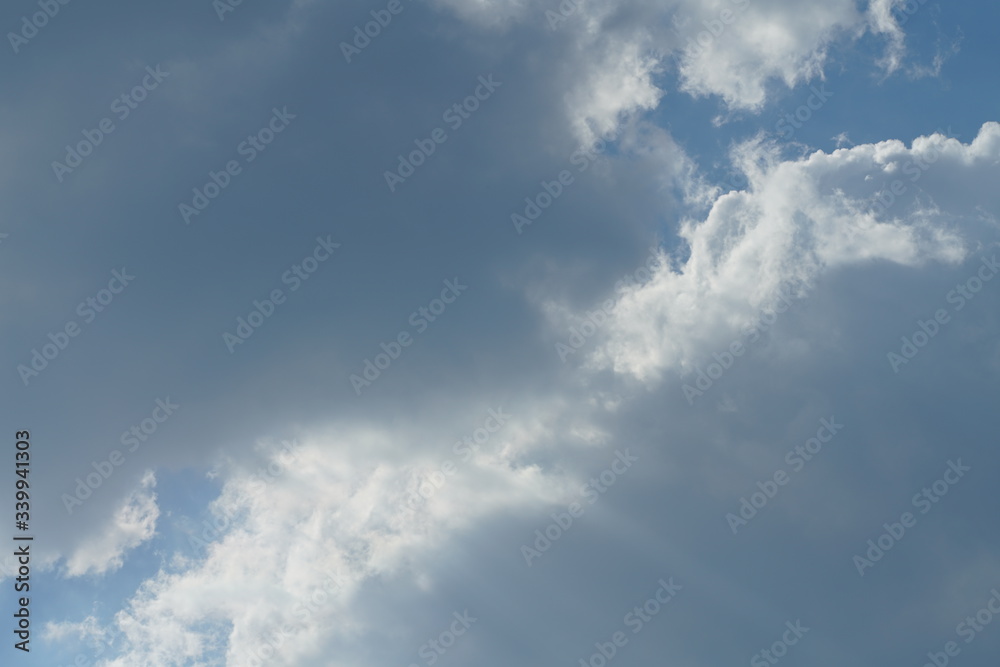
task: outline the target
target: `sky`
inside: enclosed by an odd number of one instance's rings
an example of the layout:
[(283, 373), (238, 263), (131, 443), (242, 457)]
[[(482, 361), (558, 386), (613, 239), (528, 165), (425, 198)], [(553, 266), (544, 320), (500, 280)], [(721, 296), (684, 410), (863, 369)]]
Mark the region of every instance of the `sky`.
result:
[(0, 58), (0, 269), (4, 366), (0, 375), (9, 544), (0, 560), (6, 665), (316, 667), (735, 665), (994, 666), (1000, 642), (1000, 546), (996, 530), (995, 401), (1000, 384), (1000, 132), (995, 3), (904, 0), (424, 0), (130, 3), (17, 0), (0, 8), (6, 52)]

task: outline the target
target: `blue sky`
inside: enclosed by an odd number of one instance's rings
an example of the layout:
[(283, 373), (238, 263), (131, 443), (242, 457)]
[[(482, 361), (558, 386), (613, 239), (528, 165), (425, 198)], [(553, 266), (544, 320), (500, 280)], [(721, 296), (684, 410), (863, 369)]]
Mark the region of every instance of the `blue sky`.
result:
[[(209, 0), (158, 5), (17, 2), (5, 4), (0, 177), (5, 433), (31, 432), (31, 653), (5, 643), (3, 664), (316, 666), (749, 664), (994, 665), (1000, 640), (991, 607), (1000, 608), (992, 417), (1000, 372), (998, 250), (1000, 150), (993, 4), (880, 0), (583, 0), (564, 3), (565, 20), (549, 27), (558, 2), (440, 0), (337, 4), (315, 0), (239, 4), (223, 13)], [(12, 554), (1, 559), (6, 615), (17, 610)], [(380, 16), (384, 25), (348, 62), (342, 46)], [(418, 165), (390, 190), (385, 175), (423, 146)]]

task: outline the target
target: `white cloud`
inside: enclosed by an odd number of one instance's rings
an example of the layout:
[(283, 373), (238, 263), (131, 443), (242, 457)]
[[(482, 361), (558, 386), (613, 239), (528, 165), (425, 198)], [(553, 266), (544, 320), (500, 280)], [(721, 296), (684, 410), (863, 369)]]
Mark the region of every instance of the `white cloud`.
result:
[[(436, 458), (401, 447), (402, 434), (366, 429), (341, 429), (308, 437), (290, 460), (281, 458), (283, 471), (266, 483), (242, 470), (231, 469), (220, 497), (212, 504), (212, 511), (232, 524), (221, 538), (210, 544), (205, 559), (177, 558), (172, 571), (163, 570), (145, 582), (104, 634), (121, 634), (123, 651), (114, 659), (100, 664), (108, 666), (202, 664), (225, 654), (226, 664), (245, 664), (250, 654), (278, 641), (273, 630), (285, 627), (281, 649), (267, 664), (304, 665), (326, 642), (346, 640), (367, 631), (363, 619), (352, 612), (355, 594), (368, 579), (391, 574), (411, 566), (411, 556), (440, 547), (453, 532), (495, 512), (530, 503), (555, 501), (570, 494), (569, 480), (548, 474), (527, 460), (527, 451), (558, 436), (553, 420), (539, 415), (529, 419), (513, 418), (467, 461), (451, 453)], [(413, 512), (405, 506), (411, 490), (450, 457), (459, 470)], [(64, 634), (79, 627), (67, 624)]]
[[(349, 645), (371, 631), (355, 597), (370, 579), (404, 573), (423, 587), (433, 586), (433, 579), (415, 569), (414, 555), (443, 549), (451, 536), (507, 509), (559, 501), (571, 495), (572, 476), (554, 465), (551, 472), (532, 459), (568, 432), (578, 445), (599, 443), (603, 435), (580, 415), (596, 404), (557, 399), (514, 421), (413, 514), (404, 506), (415, 481), (438, 467), (441, 461), (406, 445), (421, 438), (411, 429), (404, 435), (389, 429), (345, 428), (310, 436), (283, 473), (262, 489), (244, 470), (230, 470), (214, 512), (239, 517), (203, 560), (183, 560), (146, 581), (113, 623), (123, 638), (123, 652), (107, 666), (222, 660), (235, 664), (274, 642), (282, 645), (269, 659), (274, 665), (304, 665), (333, 641)], [(621, 299), (606, 330), (609, 336), (593, 360), (641, 380), (652, 380), (668, 369), (681, 369), (732, 332), (782, 284), (809, 291), (825, 274), (875, 261), (918, 268), (933, 262), (957, 264), (968, 254), (977, 225), (995, 224), (985, 213), (999, 211), (993, 186), (1000, 170), (1000, 125), (990, 123), (969, 146), (940, 135), (917, 138), (910, 147), (893, 140), (786, 160), (775, 146), (759, 138), (735, 148), (733, 158), (751, 182), (748, 190), (716, 195), (705, 220), (688, 220), (680, 233), (690, 252), (678, 271), (666, 269)], [(898, 179), (907, 187), (885, 211), (871, 210), (872, 196)], [(664, 134), (646, 145), (652, 153), (677, 150)], [(694, 176), (690, 169), (676, 169), (670, 177), (688, 183)], [(339, 576), (341, 584), (324, 588), (324, 579)]]
[[(570, 120), (582, 141), (589, 142), (596, 135), (613, 135), (617, 120), (630, 111), (655, 108), (663, 94), (652, 79), (671, 59), (676, 60), (681, 90), (694, 96), (719, 96), (730, 109), (760, 110), (767, 101), (769, 85), (777, 81), (790, 88), (822, 77), (830, 50), (839, 45), (849, 48), (868, 32), (885, 40), (885, 51), (876, 64), (888, 75), (901, 68), (905, 57), (905, 32), (890, 10), (902, 4), (902, 0), (872, 0), (863, 11), (854, 0), (676, 0), (669, 2), (578, 0), (551, 3), (530, 11), (518, 0), (485, 0), (471, 3), (442, 0), (438, 3), (455, 11), (461, 18), (485, 26), (508, 26), (513, 22), (533, 22), (546, 31), (539, 33), (544, 40), (568, 37), (566, 59), (580, 69), (568, 99)], [(551, 25), (546, 10), (560, 17)]]
[(881, 64), (887, 73), (892, 73), (900, 67), (905, 51), (905, 33), (892, 13), (893, 8), (904, 5), (907, 0), (871, 0), (867, 13), (872, 32), (886, 36), (888, 44)]
[[(666, 370), (683, 370), (733, 332), (784, 284), (805, 293), (828, 273), (876, 261), (917, 268), (930, 262), (959, 263), (971, 249), (974, 224), (995, 224), (1000, 126), (989, 123), (968, 147), (939, 135), (917, 139), (910, 148), (894, 140), (786, 161), (775, 146), (759, 138), (735, 148), (733, 158), (751, 182), (747, 191), (711, 192), (667, 132), (631, 123), (639, 112), (656, 108), (663, 93), (654, 82), (666, 55), (684, 47), (640, 20), (597, 39), (593, 22), (622, 18), (604, 6), (583, 5), (591, 14), (560, 28), (579, 31), (569, 43), (574, 56), (564, 87), (568, 118), (579, 140), (621, 132), (623, 150), (661, 164), (664, 186), (681, 188), (689, 204), (708, 211), (685, 222), (679, 234), (686, 245), (677, 255), (679, 271), (669, 266), (619, 301), (592, 364), (646, 381), (656, 381)], [(123, 653), (105, 666), (162, 665), (220, 660), (236, 665), (266, 645), (275, 628), (288, 627), (271, 664), (302, 665), (329, 641), (350, 640), (366, 632), (364, 615), (358, 613), (355, 595), (368, 580), (412, 567), (411, 554), (441, 549), (450, 536), (486, 517), (522, 505), (544, 504), (567, 497), (572, 481), (566, 472), (546, 468), (532, 457), (566, 432), (592, 445), (604, 435), (578, 415), (598, 401), (577, 407), (557, 398), (531, 416), (519, 419), (413, 514), (403, 507), (415, 480), (434, 470), (440, 461), (407, 447), (418, 436), (386, 428), (347, 428), (308, 437), (294, 465), (263, 490), (244, 470), (229, 470), (221, 496), (211, 507), (219, 515), (239, 517), (202, 560), (181, 558), (145, 582), (112, 623), (123, 639)], [(756, 3), (701, 54), (685, 53), (680, 64), (683, 88), (694, 95), (717, 95), (733, 108), (759, 109), (772, 79), (792, 85), (821, 75), (828, 47), (842, 36), (856, 36), (869, 24), (892, 36), (883, 13), (859, 14), (852, 2), (809, 4)], [(81, 545), (67, 561), (70, 577), (120, 569), (126, 552), (152, 537), (158, 515), (151, 473), (119, 512), (106, 536)], [(447, 3), (469, 19), (492, 25), (522, 16), (522, 2)], [(701, 20), (711, 20), (726, 3), (690, 3), (677, 6), (692, 17), (682, 36), (696, 35)], [(107, 636), (112, 630), (88, 621), (51, 626), (50, 637)], [(885, 211), (871, 210), (872, 195), (901, 178), (907, 190)], [(907, 171), (933, 155), (936, 166)], [(414, 572), (413, 579), (433, 585), (425, 573)], [(326, 577), (337, 575), (340, 585), (326, 588)], [(621, 397), (611, 395), (605, 403), (619, 406)]]
[(102, 575), (122, 567), (126, 553), (153, 538), (159, 513), (155, 494), (152, 490), (155, 486), (156, 480), (152, 472), (146, 472), (137, 489), (130, 494), (112, 516), (108, 524), (101, 533), (86, 539), (68, 556), (66, 564), (66, 575), (72, 577), (90, 574)]
[[(577, 45), (582, 55), (587, 52), (592, 58), (582, 72), (578, 73), (579, 82), (566, 96), (567, 111), (576, 136), (583, 145), (590, 145), (599, 138), (615, 135), (621, 122), (635, 113), (656, 108), (663, 92), (652, 83), (653, 76), (661, 69), (658, 60), (646, 52), (639, 42), (612, 40), (602, 45), (587, 41)], [(602, 53), (596, 57), (592, 56), (596, 50)]]
[[(801, 3), (723, 2), (687, 5), (680, 11), (686, 22), (682, 21), (680, 62), (681, 90), (696, 96), (718, 95), (732, 108), (759, 110), (767, 98), (766, 86), (770, 80), (778, 80), (791, 87), (821, 76), (829, 47), (838, 39), (845, 40), (858, 35), (864, 24), (852, 0), (834, 0)], [(725, 10), (732, 17), (727, 25), (721, 19)]]
[(720, 194), (704, 220), (687, 220), (680, 232), (688, 256), (678, 271), (666, 266), (649, 282), (621, 298), (605, 329), (608, 338), (591, 359), (594, 364), (645, 381), (656, 381), (665, 369), (689, 370), (699, 355), (715, 349), (772, 300), (781, 286), (801, 295), (812, 288), (822, 276), (837, 269), (877, 261), (917, 267), (928, 262), (960, 263), (972, 247), (980, 229), (1000, 211), (993, 184), (1000, 175), (1000, 124), (987, 123), (973, 142), (966, 145), (940, 134), (917, 138), (909, 149), (897, 140), (861, 145), (828, 153), (818, 152), (798, 160), (782, 161), (776, 147), (760, 139), (738, 146), (733, 157), (750, 181), (749, 190)]

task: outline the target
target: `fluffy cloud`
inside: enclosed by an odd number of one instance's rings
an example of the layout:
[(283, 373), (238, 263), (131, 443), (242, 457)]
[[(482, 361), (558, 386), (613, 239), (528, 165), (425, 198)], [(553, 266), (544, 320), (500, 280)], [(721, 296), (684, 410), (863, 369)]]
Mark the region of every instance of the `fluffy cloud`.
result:
[[(369, 580), (412, 567), (412, 556), (441, 547), (452, 533), (494, 513), (534, 503), (551, 503), (569, 495), (569, 478), (545, 472), (529, 459), (532, 449), (560, 438), (551, 425), (566, 418), (560, 415), (513, 418), (500, 410), (484, 420), (482, 430), (437, 457), (398, 444), (414, 437), (382, 430), (358, 429), (312, 435), (291, 450), (270, 455), (271, 476), (260, 476), (234, 466), (226, 472), (227, 482), (211, 508), (214, 524), (223, 528), (221, 536), (193, 555), (178, 555), (171, 565), (146, 581), (108, 628), (90, 623), (52, 627), (53, 637), (82, 631), (93, 639), (111, 635), (121, 637), (121, 654), (102, 664), (117, 667), (132, 665), (207, 664), (225, 654), (226, 664), (246, 664), (255, 654), (277, 665), (308, 665), (322, 645), (348, 640), (370, 630), (354, 611), (356, 593)], [(450, 472), (441, 472), (447, 460), (455, 466)], [(577, 439), (584, 437), (577, 422)], [(201, 538), (192, 532), (192, 544)]]
[(823, 275), (847, 266), (881, 261), (916, 267), (931, 262), (957, 265), (980, 240), (984, 228), (1000, 211), (992, 183), (1000, 174), (1000, 125), (988, 122), (968, 146), (941, 134), (917, 138), (909, 148), (896, 140), (813, 154), (797, 160), (782, 160), (776, 147), (760, 138), (737, 147), (733, 158), (751, 183), (747, 190), (720, 194), (704, 220), (687, 220), (679, 231), (687, 257), (676, 271), (668, 263), (647, 284), (633, 288), (620, 300), (605, 330), (608, 338), (591, 361), (644, 381), (656, 381), (665, 369), (689, 370), (700, 356), (730, 338), (765, 306), (772, 305), (781, 289), (803, 297)]
[(123, 502), (114, 513), (101, 533), (85, 539), (68, 557), (66, 563), (66, 576), (75, 577), (91, 574), (102, 575), (116, 570), (122, 567), (126, 553), (151, 539), (154, 534), (159, 511), (153, 489), (156, 483), (154, 473), (147, 472), (136, 489)]
[[(104, 665), (169, 665), (174, 659), (205, 664), (224, 659), (233, 665), (260, 655), (276, 665), (308, 665), (327, 646), (348, 647), (378, 631), (362, 613), (364, 587), (374, 580), (402, 576), (425, 587), (432, 578), (418, 566), (419, 556), (442, 551), (452, 538), (489, 518), (519, 508), (540, 508), (567, 501), (581, 480), (560, 452), (606, 443), (610, 437), (584, 414), (620, 409), (622, 397), (598, 384), (571, 399), (572, 390), (510, 420), (467, 460), (451, 450), (439, 455), (409, 444), (432, 436), (383, 428), (345, 427), (306, 436), (291, 458), (275, 457), (279, 471), (266, 481), (235, 465), (224, 471), (225, 485), (210, 510), (228, 526), (203, 554), (178, 555), (171, 565), (147, 580), (109, 627), (92, 627), (89, 634), (120, 634), (122, 653)], [(986, 124), (971, 145), (940, 135), (919, 138), (909, 147), (894, 141), (785, 160), (775, 146), (758, 139), (736, 148), (733, 157), (751, 182), (747, 190), (717, 194), (704, 221), (688, 220), (682, 230), (687, 258), (679, 265), (663, 255), (664, 267), (645, 283), (625, 290), (602, 333), (606, 338), (592, 358), (592, 365), (651, 382), (668, 370), (684, 370), (732, 333), (783, 285), (802, 296), (831, 272), (879, 262), (910, 267), (960, 264), (975, 244), (976, 224), (989, 224), (982, 212), (991, 205), (988, 186), (1000, 163), (1000, 125)], [(879, 193), (890, 192), (898, 179), (907, 187), (890, 206), (879, 205)], [(730, 488), (717, 471), (705, 474), (708, 489)], [(647, 146), (673, 151), (665, 136)], [(445, 459), (459, 468), (454, 475), (442, 473)], [(816, 419), (812, 405), (796, 420)], [(965, 184), (952, 201), (953, 178)], [(947, 198), (950, 214), (940, 214)], [(426, 500), (413, 495), (423, 487)], [(677, 414), (678, 429), (687, 418)]]
[[(988, 123), (969, 146), (940, 134), (916, 139), (911, 146), (891, 140), (789, 160), (776, 145), (760, 137), (735, 147), (731, 158), (750, 183), (745, 190), (725, 192), (711, 188), (668, 132), (637, 120), (660, 103), (668, 56), (677, 56), (681, 90), (694, 95), (716, 95), (732, 108), (760, 109), (774, 81), (790, 86), (820, 76), (830, 48), (870, 30), (890, 37), (888, 71), (897, 68), (899, 44), (887, 3), (873, 3), (866, 14), (850, 3), (717, 2), (707, 3), (582, 3), (573, 17), (547, 36), (564, 48), (552, 82), (576, 139), (587, 144), (599, 136), (618, 135), (620, 152), (610, 163), (641, 158), (654, 168), (664, 188), (677, 188), (690, 208), (679, 230), (679, 246), (661, 254), (663, 268), (619, 298), (585, 372), (557, 377), (545, 386), (548, 402), (523, 411), (473, 457), (458, 462), (458, 475), (442, 478), (442, 460), (459, 458), (451, 451), (438, 456), (422, 444), (439, 436), (414, 426), (350, 425), (311, 433), (274, 479), (266, 482), (234, 464), (223, 472), (224, 487), (209, 511), (228, 526), (202, 552), (177, 554), (168, 566), (150, 576), (107, 626), (93, 620), (52, 626), (49, 637), (119, 637), (120, 654), (103, 665), (244, 664), (251, 655), (269, 656), (270, 664), (367, 664), (350, 651), (375, 632), (365, 588), (395, 576), (432, 588), (433, 576), (415, 563), (415, 554), (446, 554), (456, 536), (502, 514), (564, 502), (582, 480), (563, 448), (607, 444), (602, 409), (630, 411), (614, 374), (654, 385), (667, 373), (688, 371), (784, 290), (801, 298), (832, 275), (875, 265), (912, 268), (957, 266), (982, 244), (1000, 209), (995, 189), (1000, 151), (1000, 126)], [(101, 539), (81, 544), (66, 561), (70, 576), (106, 573), (121, 567), (126, 552), (152, 538), (158, 514), (151, 475), (128, 500)], [(489, 28), (545, 19), (517, 1), (442, 2), (465, 19)], [(729, 423), (701, 436), (720, 450), (764, 461), (765, 446), (755, 441), (741, 450), (740, 439), (764, 438), (761, 424)], [(682, 473), (707, 483), (708, 495), (724, 496), (743, 481), (742, 471), (698, 462)], [(574, 310), (543, 295), (537, 300), (560, 328), (574, 319)], [(671, 441), (705, 427), (684, 412), (671, 415)], [(646, 541), (648, 530), (635, 516), (612, 515), (616, 530), (624, 525)], [(681, 466), (655, 470), (657, 490), (668, 477), (680, 489)], [(813, 429), (819, 398), (792, 419)], [(414, 493), (435, 478), (447, 481), (409, 509)], [(722, 9), (742, 8), (736, 20), (718, 29)], [(337, 659), (323, 653), (331, 644), (346, 648)], [(668, 13), (677, 19), (673, 33), (663, 28)], [(668, 456), (691, 456), (674, 446)], [(836, 511), (848, 516), (847, 500)], [(712, 37), (696, 43), (703, 29)]]
[(624, 3), (600, 1), (570, 0), (528, 11), (520, 1), (457, 3), (439, 2), (465, 19), (487, 26), (509, 26), (515, 22), (551, 28), (537, 39), (557, 39), (569, 34), (566, 57), (583, 71), (568, 98), (570, 119), (582, 140), (589, 143), (595, 135), (610, 135), (615, 129), (615, 121), (628, 112), (655, 107), (664, 93), (655, 83), (656, 75), (667, 70), (668, 63), (675, 61), (682, 91), (695, 96), (718, 96), (730, 109), (760, 110), (768, 98), (768, 86), (777, 81), (790, 88), (821, 77), (831, 48), (850, 46), (868, 32), (883, 39), (886, 50), (877, 65), (888, 75), (899, 69), (905, 56), (904, 33), (892, 10), (904, 4), (901, 0), (874, 0), (861, 10), (855, 0), (811, 0), (807, 2), (744, 0), (649, 2), (638, 0)]
[(635, 42), (613, 40), (605, 44), (581, 43), (578, 47), (582, 53), (593, 53), (596, 49), (601, 52), (600, 58), (589, 61), (587, 69), (579, 74), (579, 83), (566, 95), (567, 111), (575, 134), (583, 145), (591, 145), (596, 139), (613, 135), (617, 132), (622, 121), (639, 112), (656, 108), (663, 93), (653, 82), (654, 75), (661, 69), (657, 59), (644, 51), (640, 44)]

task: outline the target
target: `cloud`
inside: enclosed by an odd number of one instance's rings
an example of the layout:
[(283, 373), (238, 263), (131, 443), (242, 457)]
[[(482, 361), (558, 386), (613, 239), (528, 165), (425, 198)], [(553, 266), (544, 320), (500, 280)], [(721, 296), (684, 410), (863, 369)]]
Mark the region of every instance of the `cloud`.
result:
[(664, 370), (689, 371), (700, 357), (730, 338), (762, 308), (772, 304), (781, 288), (801, 298), (826, 274), (853, 266), (883, 261), (914, 268), (932, 262), (957, 266), (974, 246), (984, 226), (1000, 212), (992, 183), (1000, 174), (1000, 123), (986, 123), (973, 143), (966, 145), (940, 134), (917, 138), (909, 149), (899, 140), (862, 145), (829, 153), (817, 152), (797, 160), (783, 160), (776, 146), (760, 138), (738, 145), (732, 157), (751, 183), (747, 190), (719, 194), (704, 220), (688, 219), (679, 231), (683, 246), (674, 255), (688, 254), (676, 271), (669, 261), (648, 283), (633, 288), (618, 303), (605, 329), (607, 339), (594, 355), (591, 363), (643, 381), (658, 381)]
[[(795, 298), (818, 294), (834, 278), (880, 265), (930, 274), (957, 266), (981, 248), (1000, 211), (995, 192), (1000, 126), (987, 123), (969, 146), (942, 135), (866, 144), (792, 159), (763, 136), (736, 145), (730, 157), (750, 185), (734, 192), (715, 188), (670, 133), (642, 119), (675, 92), (664, 83), (672, 55), (678, 57), (681, 92), (716, 96), (732, 109), (756, 110), (766, 104), (774, 82), (790, 86), (821, 76), (830, 51), (870, 30), (896, 38), (886, 12), (860, 12), (854, 3), (753, 2), (724, 30), (713, 23), (732, 2), (586, 2), (556, 31), (548, 31), (541, 13), (518, 1), (441, 2), (465, 21), (520, 37), (518, 26), (546, 39), (551, 61), (538, 60), (528, 43), (526, 61), (547, 65), (539, 86), (555, 98), (559, 116), (582, 144), (607, 135), (619, 138), (602, 169), (602, 184), (625, 184), (637, 163), (648, 169), (641, 182), (680, 192), (685, 212), (676, 241), (668, 236), (659, 271), (622, 292), (583, 369), (537, 364), (544, 400), (526, 396), (510, 423), (468, 460), (432, 446), (471, 404), (448, 395), (447, 379), (485, 376), (478, 364), (488, 346), (457, 324), (440, 357), (406, 357), (416, 387), (447, 398), (447, 407), (432, 406), (422, 393), (379, 404), (379, 396), (332, 411), (370, 414), (370, 421), (309, 427), (295, 456), (269, 481), (232, 462), (216, 479), (224, 486), (208, 511), (228, 525), (202, 552), (183, 551), (148, 577), (112, 620), (51, 625), (51, 639), (119, 637), (119, 654), (103, 665), (240, 664), (267, 653), (269, 664), (382, 664), (361, 654), (390, 630), (372, 610), (373, 592), (407, 598), (411, 584), (424, 593), (469, 586), (476, 577), (432, 572), (428, 559), (451, 565), (472, 541), (498, 547), (495, 525), (520, 512), (544, 518), (547, 507), (574, 497), (588, 455), (614, 441), (654, 443), (629, 482), (649, 493), (633, 506), (588, 515), (591, 539), (619, 535), (614, 555), (650, 541), (654, 493), (674, 494), (696, 537), (702, 538), (715, 507), (690, 509), (692, 491), (727, 500), (745, 481), (745, 462), (766, 466), (768, 427), (726, 397), (727, 421), (706, 429), (695, 410), (624, 400), (621, 379), (637, 379), (653, 389), (669, 373), (685, 373), (728, 340), (783, 288)], [(334, 341), (325, 327), (302, 321), (305, 364), (286, 363), (291, 352), (274, 353), (267, 369), (241, 356), (242, 372), (205, 370), (233, 410), (211, 413), (233, 456), (246, 456), (238, 429), (283, 428), (294, 418), (314, 423), (331, 414), (330, 389), (343, 369), (317, 360), (324, 354), (349, 358), (338, 345), (371, 334), (343, 316)], [(85, 541), (67, 559), (68, 576), (109, 573), (122, 567), (127, 552), (153, 538), (159, 513), (150, 472), (99, 540)], [(286, 22), (269, 48), (253, 49), (267, 32), (231, 40), (206, 67), (179, 64), (193, 109), (227, 71), (250, 77), (244, 57), (290, 59), (301, 24)], [(516, 321), (505, 312), (490, 324), (512, 343), (490, 351), (503, 361), (520, 359), (536, 321)], [(580, 314), (537, 283), (525, 288), (561, 337)], [(793, 441), (811, 428), (827, 398), (814, 389), (787, 417)], [(672, 226), (674, 210), (636, 207), (628, 213), (655, 243), (664, 219)], [(354, 305), (332, 292), (314, 310), (370, 314), (377, 289)], [(706, 463), (677, 443), (685, 439), (735, 456), (736, 467)], [(244, 419), (244, 404), (263, 405), (287, 386), (295, 412), (259, 410)], [(868, 497), (860, 494), (830, 510), (845, 526)], [(386, 279), (412, 283), (416, 264), (436, 265), (440, 257), (420, 257)], [(807, 393), (784, 366), (773, 383), (791, 396)], [(814, 362), (816, 341), (794, 339), (787, 354)], [(600, 259), (582, 265), (606, 271), (603, 236), (583, 250)], [(522, 580), (491, 574), (486, 584), (506, 594)], [(476, 361), (456, 370), (446, 359), (471, 350)], [(853, 306), (847, 294), (834, 289), (822, 293), (841, 308)], [(207, 456), (194, 441), (185, 464), (205, 463)], [(601, 565), (604, 552), (580, 549), (577, 556)], [(713, 38), (701, 47), (685, 46), (705, 29)], [(804, 523), (815, 517), (796, 506), (787, 513)], [(901, 280), (892, 284), (902, 299), (915, 293)], [(627, 199), (608, 187), (609, 210)], [(514, 542), (498, 544), (521, 567)], [(473, 256), (468, 247), (448, 246), (448, 255)], [(414, 594), (423, 617), (434, 602)], [(442, 473), (445, 458), (457, 462), (457, 475)], [(290, 370), (277, 383), (269, 373), (279, 365)], [(434, 486), (428, 498), (414, 502), (414, 492)], [(374, 78), (358, 64), (351, 72), (370, 82)], [(665, 27), (671, 11), (678, 20), (675, 33)], [(307, 141), (321, 147), (326, 136), (314, 134)], [(714, 576), (724, 588), (736, 576)], [(682, 551), (684, 534), (669, 537)], [(237, 266), (220, 264), (216, 278)], [(390, 50), (389, 32), (377, 48)], [(474, 559), (468, 571), (486, 570)], [(298, 324), (286, 319), (285, 335)], [(545, 633), (561, 629), (540, 623)]]
[[(138, 664), (154, 666), (209, 661), (225, 655), (226, 664), (246, 664), (251, 655), (266, 655), (274, 665), (302, 665), (327, 643), (345, 641), (371, 630), (365, 618), (354, 613), (358, 591), (372, 578), (387, 577), (413, 566), (416, 555), (440, 548), (454, 534), (495, 513), (530, 504), (555, 502), (570, 494), (569, 477), (547, 473), (530, 460), (529, 451), (557, 437), (552, 418), (541, 413), (529, 418), (510, 417), (476, 450), (458, 447), (436, 456), (400, 445), (416, 436), (367, 428), (343, 428), (306, 437), (290, 457), (274, 453), (269, 460), (280, 470), (269, 480), (234, 466), (227, 471), (225, 485), (210, 510), (228, 529), (208, 546), (205, 557), (179, 555), (171, 565), (146, 580), (111, 624), (90, 632), (121, 636), (121, 653), (101, 665), (120, 667)], [(445, 460), (458, 469), (449, 475), (441, 472)], [(427, 499), (409, 502), (421, 486)], [(273, 658), (266, 646), (283, 646)], [(58, 630), (64, 634), (80, 627), (68, 625)]]
[[(229, 525), (201, 554), (184, 554), (146, 580), (113, 621), (93, 632), (121, 635), (120, 653), (105, 666), (225, 662), (238, 665), (256, 655), (276, 665), (310, 665), (333, 645), (350, 665), (367, 639), (384, 633), (371, 614), (369, 588), (374, 581), (408, 581), (421, 590), (436, 586), (425, 559), (448, 551), (452, 541), (501, 516), (523, 510), (544, 516), (544, 508), (566, 502), (585, 477), (569, 462), (629, 434), (622, 420), (609, 423), (614, 436), (598, 422), (633, 409), (596, 374), (583, 390), (573, 388), (585, 371), (552, 391), (546, 401), (519, 411), (472, 456), (460, 457), (453, 448), (440, 453), (418, 443), (441, 438), (428, 430), (399, 424), (392, 427), (342, 424), (306, 434), (290, 460), (273, 455), (281, 470), (265, 481), (235, 463), (222, 467), (223, 488), (210, 510)], [(625, 290), (605, 327), (591, 366), (651, 382), (668, 370), (684, 370), (729, 336), (782, 285), (801, 297), (833, 272), (879, 263), (918, 268), (961, 263), (973, 246), (973, 226), (952, 223), (975, 215), (978, 198), (967, 195), (951, 216), (933, 213), (950, 177), (963, 178), (969, 193), (987, 186), (997, 168), (1000, 125), (987, 124), (970, 145), (939, 135), (917, 138), (910, 147), (894, 140), (785, 160), (776, 146), (760, 138), (734, 148), (733, 159), (751, 182), (746, 190), (716, 195), (704, 220), (689, 219), (680, 231), (684, 243), (647, 282)], [(876, 211), (873, 196), (916, 165), (934, 160), (892, 207)], [(724, 496), (740, 473), (699, 464), (687, 467), (712, 495)], [(827, 407), (821, 401), (800, 408), (793, 422), (813, 429)], [(415, 492), (437, 478), (443, 482), (426, 499), (411, 503)], [(678, 432), (694, 428), (691, 414), (672, 414)], [(666, 135), (647, 144), (652, 152), (676, 150)], [(845, 500), (828, 519), (833, 524), (851, 505)], [(730, 435), (720, 434), (717, 447), (735, 447)], [(442, 472), (445, 459), (459, 467), (453, 476)], [(669, 172), (678, 180), (691, 179), (689, 169)], [(746, 438), (763, 427), (744, 424)]]
[(718, 96), (728, 108), (757, 112), (768, 102), (768, 86), (777, 81), (790, 88), (821, 77), (832, 49), (852, 46), (868, 32), (885, 40), (885, 53), (876, 63), (888, 76), (901, 67), (905, 58), (904, 31), (891, 12), (902, 0), (873, 0), (863, 12), (853, 0), (764, 1), (760, 0), (677, 0), (665, 3), (568, 0), (530, 11), (520, 2), (505, 0), (459, 3), (441, 0), (438, 4), (456, 12), (460, 18), (489, 29), (519, 24), (536, 29), (534, 40), (564, 42), (559, 80), (573, 81), (566, 95), (568, 119), (583, 144), (615, 134), (618, 123), (634, 112), (656, 108), (665, 92), (655, 82), (674, 62), (681, 92), (697, 97)]
[[(578, 73), (578, 82), (566, 96), (566, 108), (575, 134), (582, 144), (588, 146), (598, 139), (616, 134), (622, 121), (637, 113), (656, 108), (663, 93), (653, 82), (653, 78), (661, 69), (659, 61), (645, 50), (640, 42), (612, 40), (605, 43), (585, 41), (577, 45), (581, 56), (589, 53), (591, 58), (582, 72)], [(593, 56), (594, 52), (601, 53), (597, 58)]]
[(905, 51), (905, 34), (901, 26), (892, 13), (893, 9), (905, 5), (907, 0), (871, 0), (867, 12), (868, 19), (873, 33), (885, 35), (888, 43), (886, 48), (886, 52), (880, 62), (886, 73), (892, 73), (900, 67)]
[(832, 2), (783, 3), (717, 2), (699, 6), (685, 6), (680, 12), (681, 20), (678, 32), (682, 45), (678, 54), (681, 90), (695, 96), (718, 95), (731, 108), (759, 110), (767, 99), (766, 86), (770, 80), (779, 80), (790, 88), (821, 76), (828, 50), (835, 42), (855, 36), (864, 24), (851, 0), (837, 0)]
[(609, 119), (628, 109), (654, 107), (662, 92), (653, 85), (650, 76), (664, 69), (669, 59), (676, 59), (681, 91), (696, 96), (718, 95), (731, 109), (759, 110), (766, 103), (768, 83), (778, 80), (790, 88), (821, 76), (830, 50), (838, 44), (848, 46), (869, 32), (886, 40), (885, 53), (877, 64), (889, 75), (902, 65), (905, 54), (905, 33), (891, 10), (903, 4), (900, 0), (875, 0), (862, 12), (853, 0), (811, 0), (806, 2), (746, 0), (681, 1), (658, 3), (636, 1), (624, 3), (574, 0), (528, 12), (521, 2), (506, 1), (466, 3), (441, 2), (465, 19), (487, 26), (506, 26), (515, 21), (552, 28), (538, 38), (555, 39), (557, 34), (570, 33), (574, 60), (595, 71), (582, 81), (571, 102), (584, 122), (595, 123), (598, 135), (608, 131)]
[(115, 512), (101, 533), (84, 539), (66, 559), (66, 576), (75, 577), (91, 574), (101, 575), (113, 572), (122, 567), (127, 552), (150, 540), (154, 534), (159, 512), (154, 491), (156, 481), (153, 472), (147, 472), (136, 489), (129, 495)]

